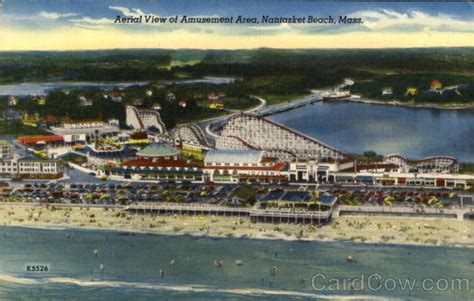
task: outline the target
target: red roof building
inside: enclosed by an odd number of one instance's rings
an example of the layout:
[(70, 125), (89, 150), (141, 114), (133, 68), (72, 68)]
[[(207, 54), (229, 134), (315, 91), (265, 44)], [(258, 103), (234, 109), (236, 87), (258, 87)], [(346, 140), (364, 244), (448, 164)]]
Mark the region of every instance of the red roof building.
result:
[(212, 93), (208, 93), (208, 100), (217, 100), (221, 99), (225, 97), (225, 94), (223, 93), (218, 93), (210, 92)]
[(442, 84), (441, 81), (437, 80), (432, 80), (431, 85), (431, 89), (436, 90), (437, 90), (442, 88)]
[(35, 144), (39, 142), (51, 143), (62, 143), (64, 142), (64, 138), (62, 136), (58, 135), (50, 135), (48, 136), (24, 136), (20, 137), (17, 139), (18, 143), (26, 145), (31, 144)]
[(183, 108), (187, 106), (187, 102), (184, 100), (180, 100), (179, 102), (179, 106), (183, 107)]

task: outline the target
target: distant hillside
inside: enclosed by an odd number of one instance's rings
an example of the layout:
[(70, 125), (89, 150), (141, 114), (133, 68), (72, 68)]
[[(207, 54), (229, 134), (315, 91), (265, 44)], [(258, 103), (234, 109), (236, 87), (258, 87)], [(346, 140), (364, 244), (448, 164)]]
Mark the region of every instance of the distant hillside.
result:
[(188, 50), (144, 49), (50, 52), (0, 52), (0, 83), (53, 80), (88, 81), (124, 81), (178, 79), (184, 77), (197, 77), (205, 75), (223, 75), (241, 77), (252, 77), (297, 75), (307, 82), (302, 86), (309, 87), (319, 82), (319, 86), (331, 83), (343, 77), (368, 78), (377, 73), (387, 74), (405, 72), (438, 72), (474, 75), (474, 48), (387, 49), (356, 49), (342, 50), (300, 49), (292, 50), (270, 49), (263, 48), (252, 50)]

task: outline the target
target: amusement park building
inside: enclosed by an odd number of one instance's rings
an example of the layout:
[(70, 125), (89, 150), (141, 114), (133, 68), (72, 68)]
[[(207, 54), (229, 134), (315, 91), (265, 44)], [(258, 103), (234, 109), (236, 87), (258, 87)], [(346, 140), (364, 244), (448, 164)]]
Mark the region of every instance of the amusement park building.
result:
[(224, 150), (260, 150), (265, 151), (266, 155), (284, 160), (303, 159), (326, 159), (337, 160), (345, 158), (345, 154), (317, 140), (265, 118), (247, 114), (240, 113), (230, 117), (220, 130), (219, 136), (216, 140), (216, 148)]
[(417, 160), (409, 160), (402, 156), (398, 154), (391, 154), (386, 156), (385, 161), (399, 166), (400, 171), (407, 172), (412, 172), (427, 173), (431, 172), (440, 173), (455, 173), (459, 172), (459, 165), (457, 159), (453, 157), (445, 156), (436, 156), (428, 157)]
[(62, 122), (59, 126), (50, 128), (50, 131), (55, 134), (63, 137), (65, 143), (87, 142), (93, 139), (105, 136), (115, 136), (120, 132), (119, 125), (117, 120), (110, 120), (106, 122), (99, 120), (78, 120), (76, 121), (66, 121)]
[(160, 117), (159, 113), (153, 110), (140, 110), (133, 106), (126, 106), (126, 125), (134, 129), (142, 131), (152, 129), (156, 129), (160, 134), (166, 132), (166, 128)]
[(266, 157), (263, 151), (247, 150), (212, 150), (207, 153), (204, 162), (204, 171), (205, 177), (214, 182), (257, 182), (278, 183), (287, 181), (287, 164), (276, 158)]
[(177, 149), (164, 143), (154, 143), (146, 147), (137, 153), (137, 158), (126, 161), (119, 165), (104, 166), (104, 172), (106, 176), (110, 176), (111, 178), (139, 180), (191, 180), (202, 181), (202, 165), (183, 159), (181, 152)]

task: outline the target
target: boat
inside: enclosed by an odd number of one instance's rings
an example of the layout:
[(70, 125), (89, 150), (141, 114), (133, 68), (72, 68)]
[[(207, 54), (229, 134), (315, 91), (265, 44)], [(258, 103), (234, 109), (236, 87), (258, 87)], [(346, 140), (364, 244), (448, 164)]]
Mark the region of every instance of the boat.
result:
[(323, 101), (333, 101), (337, 100), (350, 99), (351, 97), (351, 93), (348, 91), (335, 91), (333, 92), (332, 92), (327, 95), (323, 96)]

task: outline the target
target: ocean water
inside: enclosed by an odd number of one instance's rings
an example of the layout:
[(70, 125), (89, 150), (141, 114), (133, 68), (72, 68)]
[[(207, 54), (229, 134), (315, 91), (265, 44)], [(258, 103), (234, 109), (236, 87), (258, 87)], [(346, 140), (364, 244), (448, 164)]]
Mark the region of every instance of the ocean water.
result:
[(417, 159), (428, 156), (447, 155), (456, 157), (463, 162), (474, 162), (474, 110), (445, 110), (382, 105), (347, 102), (319, 102), (296, 109), (271, 116), (272, 120), (299, 131), (346, 152), (359, 154), (371, 150), (381, 154), (399, 153), (409, 158)]
[[(473, 249), (390, 245), (355, 244), (350, 242), (311, 242), (258, 240), (225, 238), (221, 239), (141, 234), (128, 234), (116, 232), (66, 229), (50, 230), (13, 227), (0, 227), (0, 300), (28, 300), (32, 299), (51, 300), (61, 299), (80, 300), (280, 300), (467, 300), (473, 297), (474, 255)], [(471, 282), (463, 287), (450, 286), (446, 291), (444, 281), (431, 290), (419, 285), (425, 279), (436, 281), (453, 278), (467, 279)], [(401, 289), (399, 285), (393, 288), (393, 280), (408, 279), (417, 281), (416, 289)], [(50, 270), (44, 273), (26, 272), (26, 264), (46, 264)], [(222, 268), (216, 268), (214, 260), (225, 262)], [(371, 276), (377, 280), (356, 282), (355, 279), (364, 279)], [(328, 286), (339, 281), (339, 289)], [(343, 279), (347, 279), (351, 285), (343, 286)], [(347, 256), (353, 256), (352, 264), (346, 260)], [(242, 265), (236, 265), (235, 260), (241, 260)], [(274, 266), (278, 271), (272, 272)]]

